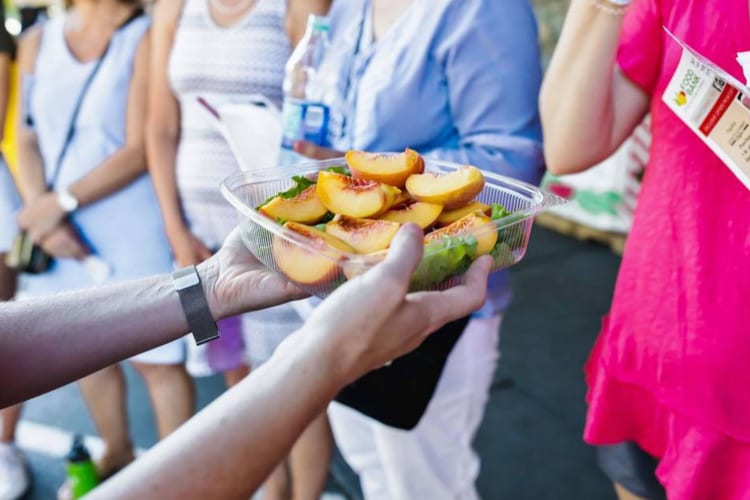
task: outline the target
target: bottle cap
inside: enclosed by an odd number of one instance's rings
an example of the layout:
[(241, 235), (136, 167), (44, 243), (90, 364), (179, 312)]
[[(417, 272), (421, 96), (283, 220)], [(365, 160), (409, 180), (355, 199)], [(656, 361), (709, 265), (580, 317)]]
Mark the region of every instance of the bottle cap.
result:
[(317, 31), (321, 31), (328, 32), (330, 28), (330, 24), (328, 18), (324, 16), (319, 16), (314, 14), (310, 14), (308, 18), (308, 22), (307, 26), (308, 30)]
[(85, 462), (91, 460), (90, 454), (83, 441), (83, 436), (79, 434), (76, 434), (73, 439), (73, 442), (70, 451), (66, 457), (68, 462), (75, 463)]

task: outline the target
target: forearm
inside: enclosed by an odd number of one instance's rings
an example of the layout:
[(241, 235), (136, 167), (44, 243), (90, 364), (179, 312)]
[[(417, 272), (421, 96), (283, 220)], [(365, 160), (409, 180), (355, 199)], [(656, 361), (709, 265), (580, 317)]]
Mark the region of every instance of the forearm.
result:
[(146, 160), (143, 148), (139, 147), (132, 147), (127, 145), (109, 157), (99, 166), (69, 186), (69, 191), (78, 201), (80, 206), (85, 206), (96, 202), (118, 192), (146, 173)]
[(0, 407), (4, 407), (33, 397), (80, 378), (112, 364), (177, 338), (186, 333), (188, 329), (177, 294), (168, 275), (102, 288), (40, 299), (0, 304), (0, 380), (13, 380), (13, 384), (4, 384), (0, 394)]
[(18, 142), (18, 160), (19, 164), (18, 175), (19, 190), (24, 203), (27, 204), (35, 200), (47, 192), (44, 163), (36, 143), (28, 138), (20, 138)]
[(149, 169), (164, 219), (168, 231), (185, 226), (182, 214), (176, 176), (176, 156), (178, 141), (178, 137), (162, 132), (149, 133), (148, 148), (148, 159)]
[(613, 84), (616, 53), (622, 26), (622, 16), (606, 12), (595, 5), (593, 0), (573, 0), (559, 41), (545, 78), (540, 98), (541, 114), (545, 132), (545, 152), (556, 161), (563, 161), (569, 153), (575, 151), (579, 157), (579, 162), (593, 164), (606, 157), (616, 145), (613, 144), (615, 117)]
[(10, 71), (11, 63), (10, 56), (6, 53), (0, 53), (0, 142), (4, 137), (4, 127), (1, 125), (5, 123), (8, 104), (10, 77)]
[[(237, 386), (225, 394), (129, 467), (93, 492), (91, 498), (161, 498), (166, 499), (249, 498), (287, 454), (299, 435), (314, 418), (321, 413), (343, 384), (341, 377), (332, 371), (332, 357), (326, 353), (312, 352), (303, 346), (305, 332), (301, 331), (290, 338), (270, 360)], [(242, 463), (242, 472), (238, 474), (237, 463)]]

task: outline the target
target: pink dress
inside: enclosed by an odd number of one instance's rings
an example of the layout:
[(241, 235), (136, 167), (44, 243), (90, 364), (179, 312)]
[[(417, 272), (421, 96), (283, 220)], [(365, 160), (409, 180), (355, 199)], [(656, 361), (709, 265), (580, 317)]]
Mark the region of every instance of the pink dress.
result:
[(627, 77), (651, 95), (653, 145), (631, 234), (624, 255), (611, 310), (586, 368), (589, 391), (589, 410), (584, 438), (593, 445), (633, 441), (660, 460), (657, 475), (667, 489), (670, 499), (750, 499), (750, 193), (700, 140), (662, 103), (661, 96), (679, 59), (680, 50), (661, 29), (663, 25), (742, 81), (742, 72), (735, 60), (737, 51), (750, 50), (750, 13), (747, 0), (635, 0), (626, 18), (617, 63)]

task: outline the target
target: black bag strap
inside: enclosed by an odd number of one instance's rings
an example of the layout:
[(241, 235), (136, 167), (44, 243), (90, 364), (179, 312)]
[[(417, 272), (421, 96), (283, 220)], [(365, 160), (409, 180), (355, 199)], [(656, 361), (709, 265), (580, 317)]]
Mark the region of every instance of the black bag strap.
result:
[[(84, 83), (72, 113), (70, 123), (67, 130), (63, 146), (57, 159), (53, 173), (47, 184), (47, 190), (53, 190), (60, 173), (61, 167), (70, 145), (74, 137), (78, 118), (83, 103), (90, 87), (97, 75), (110, 49), (112, 39), (111, 37), (102, 55), (98, 60)], [(143, 9), (139, 8), (118, 27), (115, 33), (119, 32), (131, 23), (146, 13)]]

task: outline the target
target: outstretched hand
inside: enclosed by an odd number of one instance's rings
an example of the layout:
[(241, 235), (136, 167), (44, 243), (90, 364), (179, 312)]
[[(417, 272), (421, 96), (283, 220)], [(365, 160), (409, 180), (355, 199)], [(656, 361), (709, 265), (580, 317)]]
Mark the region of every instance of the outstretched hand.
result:
[(411, 277), (423, 255), (423, 232), (415, 225), (406, 225), (399, 232), (392, 244), (386, 259), (367, 273), (341, 286), (317, 308), (301, 330), (293, 336), (295, 345), (301, 343), (314, 350), (336, 351), (334, 357), (342, 371), (341, 376), (348, 382), (409, 352), (419, 346), (428, 335), (446, 324), (469, 314), (482, 306), (486, 297), (487, 281), (493, 260), (488, 256), (478, 258), (468, 271), (463, 284), (440, 292), (428, 292), (408, 293)]
[(292, 284), (284, 276), (265, 267), (246, 247), (241, 238), (240, 231), (237, 227), (225, 241), (219, 252), (198, 266), (198, 268), (213, 317), (218, 319), (246, 312), (265, 308), (306, 297), (307, 294)]

